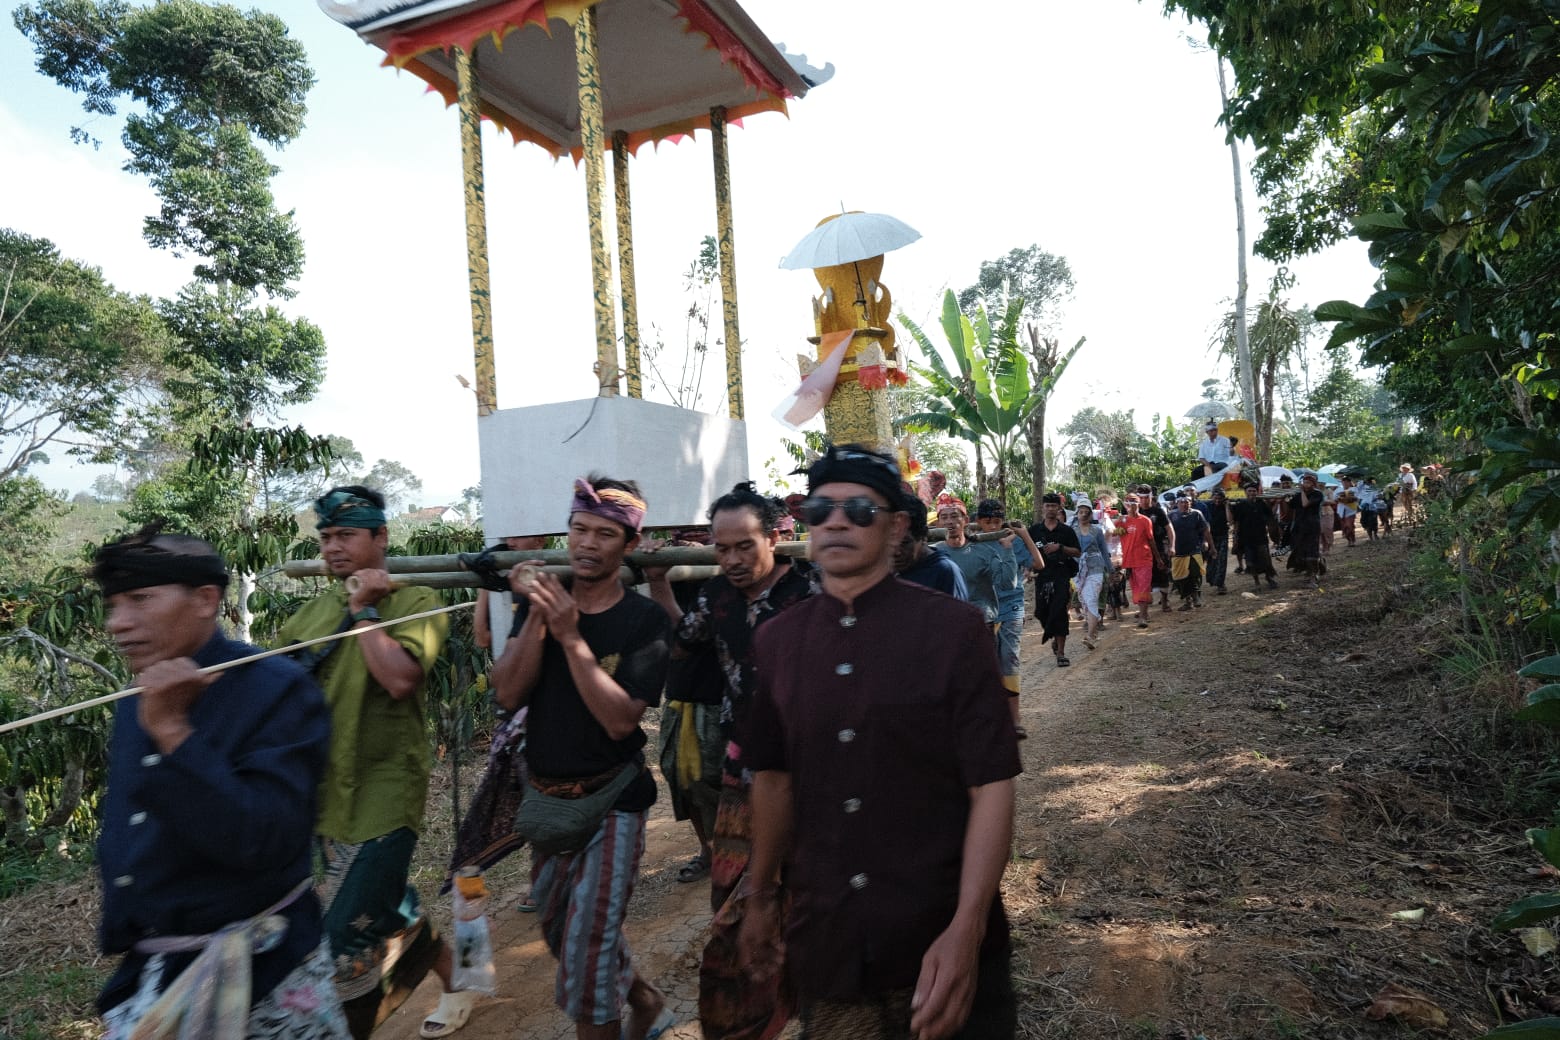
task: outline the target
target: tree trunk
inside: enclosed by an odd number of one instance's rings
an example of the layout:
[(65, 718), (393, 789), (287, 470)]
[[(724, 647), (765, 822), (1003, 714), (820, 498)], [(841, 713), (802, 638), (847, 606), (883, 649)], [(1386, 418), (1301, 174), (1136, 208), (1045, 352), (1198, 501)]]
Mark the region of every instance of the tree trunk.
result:
[(1039, 522), (1043, 515), (1041, 500), (1047, 486), (1047, 475), (1044, 427), (1046, 411), (1046, 405), (1043, 401), (1029, 419), (1026, 428), (1026, 432), (1032, 460), (1032, 483), (1033, 487), (1032, 504), (1033, 522)]
[(79, 760), (73, 759), (67, 761), (58, 798), (54, 807), (40, 823), (40, 830), (50, 830), (66, 826), (80, 804), (83, 792), (85, 775), (84, 763)]
[(987, 475), (982, 444), (978, 440), (975, 444), (976, 474), (976, 485), (975, 490), (977, 502), (987, 496)]
[[(232, 575), (236, 598), (234, 631), (233, 638), (240, 642), (249, 643), (253, 617), (249, 606), (250, 598), (256, 587), (256, 576), (246, 571), (240, 571)], [(239, 511), (240, 529), (246, 531), (254, 531), (254, 503), (258, 486), (264, 484), (257, 476), (266, 469), (264, 454), (251, 461), (250, 475)], [(243, 416), (245, 425), (252, 423), (254, 416), (252, 411)]]
[(1258, 429), (1258, 440), (1257, 453), (1260, 464), (1265, 465), (1271, 462), (1271, 448), (1274, 426), (1274, 392), (1276, 379), (1277, 351), (1270, 351), (1269, 356), (1265, 359), (1263, 377), (1263, 400), (1261, 414), (1261, 423)]
[[(1238, 251), (1238, 276), (1234, 310), (1237, 357), (1237, 375), (1243, 413), (1247, 418), (1256, 419), (1255, 408), (1257, 404), (1256, 377), (1252, 364), (1246, 316), (1246, 305), (1248, 284), (1246, 235), (1241, 164), (1237, 140), (1230, 136)], [(1227, 110), (1228, 96), (1223, 59), (1216, 54), (1221, 104)]]

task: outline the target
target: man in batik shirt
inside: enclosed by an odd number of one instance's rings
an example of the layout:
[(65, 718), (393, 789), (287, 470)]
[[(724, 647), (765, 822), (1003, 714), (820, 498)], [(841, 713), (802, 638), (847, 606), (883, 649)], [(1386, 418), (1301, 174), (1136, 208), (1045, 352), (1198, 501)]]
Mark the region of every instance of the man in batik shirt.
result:
[(787, 607), (811, 595), (817, 588), (812, 567), (774, 552), (786, 513), (783, 503), (759, 495), (752, 484), (744, 482), (710, 506), (711, 540), (723, 573), (705, 583), (691, 611), (678, 612), (662, 570), (649, 570), (652, 594), (677, 621), (676, 644), (681, 654), (715, 650), (726, 675), (726, 695), (722, 710), (723, 726), (728, 736), (721, 799), (716, 812), (710, 901), (718, 916), (702, 959), (700, 978), (700, 1021), (704, 1035), (711, 1040), (754, 1040), (776, 1034), (789, 1017), (790, 1006), (775, 985), (755, 985), (737, 961), (735, 942), (737, 918), (723, 911), (729, 896), (747, 869), (751, 837), (751, 775), (743, 764), (742, 750), (749, 736), (747, 726), (755, 680), (752, 649), (754, 632)]

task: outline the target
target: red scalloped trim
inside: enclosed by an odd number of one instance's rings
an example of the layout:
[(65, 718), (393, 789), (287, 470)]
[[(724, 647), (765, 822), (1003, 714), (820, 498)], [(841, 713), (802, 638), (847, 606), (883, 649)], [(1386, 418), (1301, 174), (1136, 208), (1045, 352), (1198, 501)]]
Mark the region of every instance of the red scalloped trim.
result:
[(735, 66), (748, 84), (758, 90), (782, 98), (793, 96), (789, 92), (709, 9), (701, 0), (679, 0), (679, 17), (687, 22), (689, 30), (705, 36), (713, 49), (717, 50), (723, 62)]
[(422, 27), (391, 35), (379, 44), (386, 52), (385, 64), (403, 67), (418, 55), (435, 50), (447, 50), (453, 46), (473, 54), (478, 40), (490, 35), (500, 47), (503, 36), (528, 24), (537, 24), (546, 32), (548, 17), (546, 0), (510, 0), (499, 5), (451, 17)]

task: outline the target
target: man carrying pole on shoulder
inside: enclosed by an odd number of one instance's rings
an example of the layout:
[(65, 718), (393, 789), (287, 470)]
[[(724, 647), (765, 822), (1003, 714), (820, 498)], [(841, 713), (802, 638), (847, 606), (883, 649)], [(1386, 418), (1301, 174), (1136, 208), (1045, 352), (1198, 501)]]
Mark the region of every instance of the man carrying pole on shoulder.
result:
[(347, 1036), (312, 882), (310, 851), (317, 788), (325, 767), (329, 718), (320, 690), (301, 669), (279, 656), (210, 674), (201, 670), (250, 656), (255, 649), (223, 637), (217, 623), (229, 574), (209, 543), (152, 526), (99, 549), (92, 572), (106, 600), (108, 629), (133, 670), (140, 692), (117, 703), (98, 857), (104, 883), (100, 935), (104, 952), (127, 954), (98, 997), (109, 1039), (118, 1040), (162, 1024), (191, 1036), (236, 1035), (341, 1040)]
[[(492, 674), (497, 702), (508, 711), (529, 706), (527, 753), (532, 789), (522, 804), (519, 831), (527, 837), (527, 806), (582, 802), (578, 832), (555, 848), (544, 849), (533, 839), (532, 894), (538, 905), (542, 935), (558, 963), (554, 1002), (574, 1023), (578, 1040), (642, 1040), (665, 1023), (665, 996), (635, 971), (623, 929), (644, 846), (646, 819), (658, 791), (641, 752), (648, 739), (639, 724), (646, 708), (658, 704), (667, 675), (670, 625), (661, 606), (625, 589), (618, 574), (626, 556), (638, 543), (646, 505), (635, 483), (593, 475), (575, 482), (568, 522), (567, 547), (573, 583), (569, 588), (531, 563), (510, 570), (510, 583), (517, 605), (514, 627)], [(626, 1030), (620, 1020), (625, 1002), (630, 1008)]]
[[(431, 761), (428, 733), (427, 676), (442, 651), (449, 628), (446, 617), (425, 618), (300, 650), (293, 658), (316, 676), (331, 711), (330, 756), (320, 794), (318, 845), (324, 869), (325, 926), (335, 964), (337, 986), (354, 1039), (361, 1040), (401, 1004), (431, 968), (445, 985), (439, 1006), (423, 1025), (423, 1037), (445, 1036), (464, 1026), (477, 994), (450, 992), (451, 953), (420, 909), (416, 891), (408, 883), (411, 859), (422, 825)], [(314, 502), (322, 558), (336, 583), (302, 607), (277, 633), (281, 646), (430, 610), (438, 605), (436, 592), (425, 587), (392, 588), (385, 566), (388, 537), (383, 497), (374, 489), (353, 485), (333, 488)]]
[(711, 907), (717, 916), (700, 964), (700, 1027), (707, 1040), (757, 1040), (777, 1034), (788, 1020), (791, 1008), (778, 986), (755, 985), (737, 961), (735, 911), (722, 911), (748, 867), (751, 845), (751, 775), (743, 759), (755, 684), (753, 640), (756, 631), (790, 606), (817, 593), (817, 572), (808, 563), (775, 553), (785, 515), (784, 503), (760, 495), (752, 483), (741, 483), (710, 505), (711, 539), (722, 574), (705, 582), (689, 612), (678, 612), (663, 570), (646, 568), (652, 594), (675, 619), (677, 653), (714, 649), (727, 681), (720, 722), (726, 738), (721, 794), (714, 825)]

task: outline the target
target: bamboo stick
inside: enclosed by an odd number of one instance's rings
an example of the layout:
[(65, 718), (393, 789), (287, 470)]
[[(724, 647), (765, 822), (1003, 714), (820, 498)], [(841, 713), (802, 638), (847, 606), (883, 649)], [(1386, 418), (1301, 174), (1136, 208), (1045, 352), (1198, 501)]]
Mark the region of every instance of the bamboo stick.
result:
[[(481, 578), (472, 571), (411, 571), (394, 573), (391, 583), (392, 588), (409, 587), (413, 586), (439, 589), (482, 588)], [(721, 572), (716, 565), (678, 565), (668, 569), (667, 580), (673, 582), (708, 580)], [(567, 566), (543, 566), (543, 571), (565, 581), (572, 577), (572, 569)], [(620, 579), (627, 585), (638, 585), (641, 576), (628, 567), (620, 569)], [(349, 587), (355, 578), (348, 578)]]
[[(652, 552), (637, 551), (626, 554), (625, 563), (640, 567), (713, 566), (717, 564), (715, 549), (707, 546), (668, 546)], [(455, 573), (465, 570), (458, 553), (423, 556), (387, 556), (385, 569), (392, 574), (425, 573)], [(538, 561), (546, 566), (568, 568), (568, 550), (534, 550), (512, 551), (505, 550), (491, 553), (495, 566), (502, 571), (526, 561)], [(322, 559), (286, 561), (282, 567), (283, 573), (290, 578), (324, 577), (329, 575)], [(809, 542), (804, 541), (778, 542), (776, 553), (805, 559)], [(1005, 532), (971, 532), (967, 535), (971, 542), (991, 541), (1002, 537)], [(942, 528), (930, 531), (930, 541), (943, 541), (947, 534)]]
[[(306, 647), (336, 640), (360, 636), (366, 633), (421, 619), (475, 606), (475, 601), (468, 601), (382, 621), (363, 628), (352, 627), (344, 631), (303, 641), (199, 669), (199, 674), (213, 674), (278, 655), (289, 654)], [(0, 734), (90, 708), (108, 704), (141, 692), (144, 687), (134, 686), (64, 707), (54, 709), (0, 725)]]

